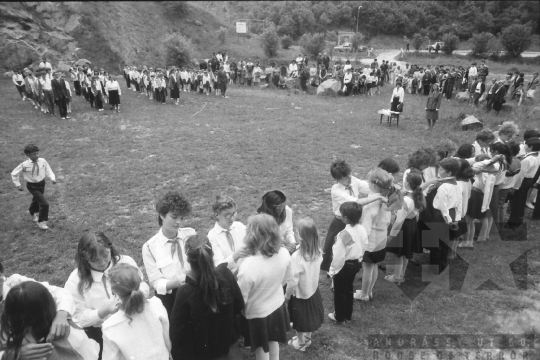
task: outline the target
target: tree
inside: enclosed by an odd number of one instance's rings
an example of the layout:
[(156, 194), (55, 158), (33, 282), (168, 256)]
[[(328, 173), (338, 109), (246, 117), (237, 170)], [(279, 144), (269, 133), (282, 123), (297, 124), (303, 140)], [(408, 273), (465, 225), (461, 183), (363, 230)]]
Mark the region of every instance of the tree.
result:
[(287, 35), (286, 35), (281, 38), (281, 44), (283, 49), (289, 49), (292, 44), (293, 41), (291, 37)]
[(353, 51), (357, 51), (360, 46), (364, 41), (365, 40), (365, 36), (361, 33), (356, 33), (352, 36), (351, 43), (351, 44)]
[(219, 39), (221, 44), (224, 44), (226, 41), (226, 37), (228, 32), (227, 28), (223, 27), (220, 27), (220, 30), (218, 30), (218, 39)]
[(471, 39), (472, 50), (472, 54), (476, 56), (480, 56), (488, 54), (490, 51), (490, 40), (492, 39), (493, 35), (489, 33), (483, 32), (484, 33), (474, 34)]
[(174, 33), (167, 36), (164, 41), (163, 44), (165, 48), (166, 60), (167, 66), (174, 65), (179, 67), (189, 65), (195, 50), (191, 41), (191, 40), (183, 35), (176, 33)]
[(268, 57), (272, 57), (276, 56), (280, 40), (277, 32), (274, 26), (270, 26), (264, 30), (260, 37), (261, 46), (264, 52)]
[(317, 34), (304, 34), (300, 39), (300, 43), (305, 53), (309, 54), (314, 57), (317, 57), (319, 53), (323, 53), (326, 46), (325, 36), (322, 32)]
[(456, 50), (459, 42), (459, 37), (454, 34), (451, 33), (447, 33), (442, 36), (442, 40), (444, 43), (444, 45), (442, 49), (443, 52), (448, 55), (452, 54), (453, 51)]
[(510, 56), (515, 57), (519, 57), (524, 51), (528, 49), (532, 42), (531, 37), (531, 30), (528, 26), (515, 24), (508, 27), (503, 30), (500, 37), (500, 41), (502, 45), (506, 50)]
[(411, 40), (413, 48), (417, 51), (419, 51), (421, 48), (424, 42), (428, 41), (427, 37), (420, 35), (422, 34), (417, 33), (413, 34), (413, 35)]

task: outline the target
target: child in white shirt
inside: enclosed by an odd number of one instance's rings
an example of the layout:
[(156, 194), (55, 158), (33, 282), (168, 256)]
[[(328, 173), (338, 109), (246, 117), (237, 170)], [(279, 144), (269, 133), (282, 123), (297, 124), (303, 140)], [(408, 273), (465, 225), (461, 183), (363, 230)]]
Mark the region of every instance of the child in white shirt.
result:
[(118, 264), (109, 273), (112, 292), (120, 299), (119, 310), (108, 318), (103, 324), (103, 360), (129, 359), (136, 360), (154, 359), (159, 360), (168, 360), (171, 347), (171, 343), (169, 335), (169, 321), (167, 312), (160, 300), (156, 297), (146, 300), (145, 294), (140, 289), (141, 280), (138, 273), (138, 269), (128, 264)]
[(360, 223), (362, 212), (362, 206), (355, 202), (345, 202), (340, 207), (341, 216), (346, 225), (345, 229), (338, 234), (336, 241), (333, 247), (333, 258), (328, 274), (332, 277), (334, 286), (334, 311), (327, 316), (332, 320), (338, 322), (352, 321), (353, 303), (353, 282), (356, 275), (359, 271), (361, 267), (361, 262), (368, 243), (368, 237), (365, 229)]
[(290, 345), (297, 350), (303, 351), (311, 345), (311, 336), (312, 332), (318, 330), (324, 321), (324, 312), (321, 294), (318, 289), (320, 266), (322, 259), (322, 252), (320, 248), (318, 233), (315, 224), (311, 218), (306, 218), (298, 221), (297, 225), (297, 229), (299, 245), (297, 250), (291, 257), (293, 272), (293, 277), (288, 281), (285, 296), (289, 301), (288, 305), (290, 318), (294, 328), (297, 332), (297, 336), (288, 342)]

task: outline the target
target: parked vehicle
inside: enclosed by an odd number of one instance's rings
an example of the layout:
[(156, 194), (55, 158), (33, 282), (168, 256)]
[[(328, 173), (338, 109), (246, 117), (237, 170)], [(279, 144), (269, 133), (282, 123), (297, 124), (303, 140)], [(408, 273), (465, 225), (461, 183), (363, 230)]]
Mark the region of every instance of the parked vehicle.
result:
[[(334, 46), (334, 51), (343, 52), (353, 52), (353, 48), (351, 43), (349, 42), (345, 42), (340, 45), (335, 47)], [(359, 46), (357, 51), (359, 52), (363, 52), (367, 51), (367, 47), (365, 46)]]
[(439, 45), (439, 50), (442, 50), (444, 46), (444, 42), (440, 42), (440, 41), (432, 44), (426, 45), (426, 50), (430, 52), (436, 50), (437, 45)]

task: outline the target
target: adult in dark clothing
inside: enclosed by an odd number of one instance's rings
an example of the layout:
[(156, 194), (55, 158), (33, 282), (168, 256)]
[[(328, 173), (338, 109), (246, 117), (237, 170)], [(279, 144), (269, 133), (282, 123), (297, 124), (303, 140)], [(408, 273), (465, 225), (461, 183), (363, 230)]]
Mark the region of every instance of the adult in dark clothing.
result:
[(491, 83), (487, 85), (486, 89), (487, 93), (486, 98), (486, 110), (488, 113), (491, 109), (493, 104), (493, 97), (495, 93), (499, 86), (495, 78), (493, 78)]
[(201, 63), (200, 61), (199, 66), (200, 70), (207, 70), (208, 66), (207, 62), (203, 60), (201, 60)]
[(222, 66), (221, 65), (218, 72), (217, 81), (219, 85), (219, 89), (221, 90), (221, 95), (225, 98), (229, 98), (225, 95), (227, 88), (227, 84), (228, 80), (226, 72), (224, 71), (224, 67)]
[(322, 62), (324, 66), (326, 71), (328, 71), (330, 62), (330, 57), (326, 54), (328, 53), (324, 53), (324, 55), (322, 59)]
[(439, 85), (436, 83), (431, 86), (431, 91), (427, 98), (426, 111), (426, 117), (428, 125), (427, 130), (432, 130), (435, 126), (436, 122), (438, 119), (439, 111), (442, 100), (442, 94), (439, 89)]
[(187, 259), (191, 267), (191, 271), (186, 278), (186, 283), (178, 289), (170, 320), (170, 334), (172, 345), (171, 354), (174, 360), (192, 360), (243, 359), (237, 342), (239, 335), (239, 327), (236, 319), (244, 307), (244, 300), (238, 284), (230, 270), (223, 264), (215, 268), (213, 260), (213, 252), (210, 244), (206, 236), (196, 235), (187, 238), (185, 248)]
[(498, 86), (497, 90), (494, 91), (493, 98), (492, 108), (496, 111), (496, 115), (498, 115), (499, 111), (502, 109), (502, 105), (505, 101), (505, 97), (507, 90), (506, 86), (504, 86), (504, 82), (502, 81), (498, 81)]
[(300, 74), (300, 80), (301, 90), (305, 92), (307, 92), (307, 83), (310, 77), (309, 70), (307, 67), (304, 67)]
[(67, 119), (67, 100), (69, 96), (69, 92), (66, 86), (65, 81), (60, 80), (60, 75), (57, 71), (54, 75), (54, 79), (51, 82), (55, 102), (58, 106), (61, 119)]
[(473, 98), (473, 102), (475, 106), (478, 104), (480, 98), (483, 94), (485, 91), (485, 87), (484, 78), (479, 77), (471, 86), (471, 90)]
[(431, 85), (432, 77), (431, 71), (425, 71), (425, 72), (422, 78), (422, 81), (423, 95), (429, 95), (429, 90)]

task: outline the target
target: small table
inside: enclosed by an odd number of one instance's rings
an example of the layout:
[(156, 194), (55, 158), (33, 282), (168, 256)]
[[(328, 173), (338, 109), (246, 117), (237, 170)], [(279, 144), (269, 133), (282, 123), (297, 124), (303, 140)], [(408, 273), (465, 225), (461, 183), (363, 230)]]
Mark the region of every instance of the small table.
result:
[(396, 112), (384, 109), (383, 110), (379, 110), (378, 112), (381, 116), (380, 117), (380, 123), (381, 125), (383, 121), (383, 117), (386, 116), (386, 119), (390, 127), (391, 127), (392, 121), (394, 118), (396, 121), (396, 126), (399, 126), (399, 117), (401, 113), (400, 112)]

